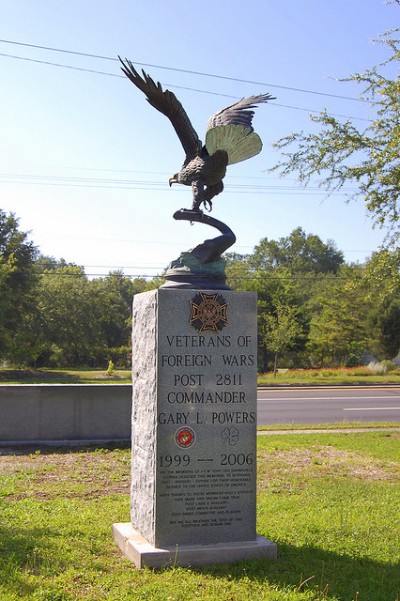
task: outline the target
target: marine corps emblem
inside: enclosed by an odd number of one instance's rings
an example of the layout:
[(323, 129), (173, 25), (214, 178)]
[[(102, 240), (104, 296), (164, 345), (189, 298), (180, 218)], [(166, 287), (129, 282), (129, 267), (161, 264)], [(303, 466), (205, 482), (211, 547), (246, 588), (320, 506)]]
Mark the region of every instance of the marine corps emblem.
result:
[(219, 332), (228, 322), (227, 317), (227, 311), (228, 305), (223, 297), (219, 293), (211, 294), (200, 292), (190, 302), (190, 324), (200, 332), (209, 331)]
[(187, 448), (191, 447), (194, 443), (195, 439), (195, 433), (190, 427), (185, 427), (178, 430), (175, 435), (175, 440), (177, 445), (182, 448)]

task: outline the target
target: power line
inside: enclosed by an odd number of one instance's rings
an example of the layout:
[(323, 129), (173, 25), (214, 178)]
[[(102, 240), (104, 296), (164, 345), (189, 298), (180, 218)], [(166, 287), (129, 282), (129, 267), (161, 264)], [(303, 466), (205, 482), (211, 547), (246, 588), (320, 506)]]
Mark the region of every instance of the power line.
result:
[[(256, 85), (283, 88), (288, 90), (320, 95), (335, 98), (360, 101), (366, 102), (362, 98), (358, 99), (353, 97), (349, 97), (336, 95), (320, 92), (276, 85), (258, 82), (253, 82), (241, 79), (209, 74), (154, 65), (149, 65), (145, 63), (136, 63), (137, 65), (154, 67), (169, 70), (212, 77), (222, 79), (230, 80), (242, 83), (250, 83)], [(123, 75), (76, 66), (63, 64), (4, 53), (0, 53), (0, 56), (20, 60), (83, 72), (125, 79)], [(168, 87), (221, 97), (233, 99), (238, 99), (238, 97), (233, 95), (174, 84), (167, 83), (163, 83), (163, 87)], [(71, 51), (55, 49), (16, 42), (11, 42), (4, 40), (0, 40), (0, 42), (12, 43), (30, 47), (52, 50), (69, 54), (75, 54), (117, 61), (111, 57), (103, 57), (99, 55), (93, 55)], [(271, 101), (270, 104), (277, 107), (300, 111), (310, 113), (320, 114), (321, 111), (309, 108), (283, 104)], [(367, 122), (371, 122), (371, 120), (366, 118), (352, 116), (336, 113), (328, 113), (332, 116), (341, 118)]]
[[(81, 268), (85, 271), (86, 269), (93, 270), (93, 269), (100, 270), (108, 269), (112, 276), (117, 272), (120, 273), (124, 278), (125, 274), (123, 272), (126, 270), (140, 270), (141, 274), (145, 270), (154, 270), (161, 271), (165, 270), (166, 266), (154, 265), (155, 266), (147, 265), (98, 265), (80, 265), (73, 263), (69, 264), (59, 266), (62, 268)], [(35, 273), (42, 273), (41, 269), (46, 269), (49, 273), (57, 275), (57, 271), (54, 271), (54, 265), (51, 263), (41, 263), (38, 265), (34, 265)], [(254, 279), (255, 276), (242, 276), (240, 274), (235, 274), (231, 273), (229, 277), (235, 279), (241, 279), (242, 277), (245, 279)], [(264, 275), (266, 279), (286, 279), (279, 276)], [(345, 252), (352, 252), (356, 253), (361, 252), (375, 252), (370, 250), (368, 251), (342, 251)], [(302, 278), (305, 276), (292, 276), (287, 279)], [(12, 273), (28, 273), (26, 272), (18, 271)], [(83, 274), (71, 274), (73, 275), (77, 275), (81, 277)], [(93, 272), (87, 275), (94, 275)], [(105, 274), (96, 274), (100, 276)], [(147, 274), (146, 277), (152, 277)], [(131, 277), (139, 277), (138, 275)], [(350, 275), (348, 279), (352, 279)], [(262, 276), (257, 276), (259, 278)]]
[[(158, 191), (171, 192), (166, 182), (153, 179), (146, 180), (105, 178), (46, 175), (41, 175), (10, 173), (0, 173), (0, 183), (34, 185), (99, 188), (108, 189), (117, 189)], [(264, 193), (307, 194), (321, 193), (319, 186), (311, 186), (304, 190), (301, 186), (280, 184), (262, 183), (230, 183), (229, 178), (225, 185), (225, 190), (234, 193), (245, 193), (250, 192), (260, 194)], [(335, 193), (340, 195), (353, 192), (355, 189), (346, 187)], [(184, 188), (177, 188), (176, 192), (181, 193), (185, 192)], [(247, 177), (241, 179), (259, 179), (257, 178)], [(271, 180), (265, 178), (268, 182)]]
[[(117, 74), (91, 69), (41, 60), (13, 55), (4, 53), (0, 53), (0, 56), (51, 66), (95, 74), (102, 75), (124, 79), (125, 76)], [(200, 93), (233, 99), (238, 99), (237, 96), (206, 90), (185, 86), (180, 86), (175, 84), (163, 83), (163, 87), (168, 87)], [(313, 109), (302, 107), (298, 107), (291, 105), (287, 105), (271, 101), (270, 104), (281, 108), (288, 108), (292, 110), (296, 110), (311, 113), (319, 114), (321, 112)], [(331, 116), (369, 122), (371, 120), (359, 117), (355, 117), (334, 113), (330, 113)]]
[[(323, 280), (333, 283), (337, 281), (361, 281), (357, 274), (355, 277), (338, 275), (337, 273), (326, 273), (322, 272), (314, 275), (306, 275), (276, 276), (264, 273), (261, 275), (243, 275), (227, 274), (229, 281), (243, 281), (248, 282), (273, 281), (320, 282)], [(99, 273), (87, 273), (84, 271), (81, 273), (76, 273), (60, 272), (56, 270), (49, 269), (45, 271), (36, 271), (35, 275), (47, 277), (87, 278), (90, 277), (114, 277), (113, 273), (109, 274)], [(160, 268), (164, 273), (154, 274), (139, 273), (133, 274), (128, 274), (122, 273), (121, 276), (125, 278), (134, 278), (157, 279), (165, 275), (165, 267)], [(30, 275), (32, 272), (17, 270), (12, 274), (25, 275)], [(391, 280), (390, 275), (382, 278), (386, 280)], [(66, 268), (71, 267), (80, 267), (76, 265), (67, 265)], [(363, 284), (368, 283), (366, 280), (362, 280)]]
[[(153, 183), (165, 185), (170, 175), (169, 171), (158, 171), (127, 168), (123, 169), (119, 168), (92, 167), (82, 166), (74, 166), (66, 164), (62, 165), (40, 164), (39, 165), (26, 163), (28, 164), (15, 164), (16, 169), (20, 166), (26, 169), (43, 170), (49, 170), (50, 172), (54, 170), (77, 171), (105, 173), (118, 173), (137, 174), (149, 176), (160, 176), (163, 180), (153, 179), (149, 182)], [(149, 183), (148, 180), (141, 180), (105, 178), (90, 177), (86, 176), (81, 177), (56, 175), (48, 175), (45, 173), (41, 175), (37, 175), (30, 173), (17, 173), (8, 172), (1, 174), (0, 172), (0, 177), (20, 178), (40, 178), (57, 179), (88, 180), (110, 182), (115, 182), (123, 181), (127, 182), (144, 181)], [(271, 175), (236, 175), (230, 172), (227, 177), (229, 180), (250, 180), (275, 181), (282, 182), (282, 177)], [(285, 182), (297, 182), (296, 178), (291, 178), (285, 177)], [(265, 171), (260, 172), (265, 174)]]
[(37, 63), (52, 66), (85, 72), (103, 75), (120, 78), (123, 78), (124, 76), (107, 72), (100, 71), (92, 69), (84, 68), (47, 61), (35, 59), (27, 57), (23, 57), (4, 53), (0, 53), (0, 56)]
[[(312, 94), (353, 101), (361, 101), (365, 102), (364, 99), (328, 93), (302, 88), (298, 88), (276, 84), (243, 79), (239, 78), (185, 69), (160, 65), (138, 62), (134, 61), (136, 65), (143, 67), (148, 67), (189, 74), (219, 79), (241, 83), (271, 87), (304, 93)], [(1, 43), (11, 44), (21, 46), (39, 49), (49, 51), (63, 53), (67, 54), (118, 62), (118, 58), (88, 53), (38, 45), (19, 42), (17, 41), (0, 39)]]
[[(115, 74), (107, 72), (91, 69), (79, 67), (46, 61), (13, 55), (4, 53), (0, 53), (0, 56), (51, 66), (95, 74), (103, 75), (113, 77), (124, 79), (124, 75)], [(238, 99), (237, 96), (230, 95), (219, 92), (217, 92), (184, 86), (180, 86), (175, 84), (163, 83), (163, 87), (168, 87), (200, 93), (233, 99)], [(314, 113), (318, 114), (321, 112), (316, 110), (302, 107), (296, 107), (274, 102), (270, 102), (270, 104), (283, 108), (289, 108), (293, 110), (297, 110), (309, 113)], [(354, 117), (333, 113), (329, 113), (332, 116), (370, 122), (370, 120), (363, 118)]]

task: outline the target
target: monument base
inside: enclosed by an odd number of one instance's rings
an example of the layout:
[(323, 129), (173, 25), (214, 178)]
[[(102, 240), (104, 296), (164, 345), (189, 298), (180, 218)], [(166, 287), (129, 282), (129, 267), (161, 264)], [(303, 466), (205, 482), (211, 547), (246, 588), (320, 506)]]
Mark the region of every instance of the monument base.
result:
[(114, 540), (122, 552), (139, 569), (144, 567), (159, 568), (167, 566), (192, 566), (218, 564), (260, 558), (272, 560), (277, 558), (277, 545), (259, 535), (255, 541), (245, 541), (199, 545), (176, 545), (176, 547), (157, 548), (152, 545), (134, 529), (131, 523), (117, 523), (112, 526)]

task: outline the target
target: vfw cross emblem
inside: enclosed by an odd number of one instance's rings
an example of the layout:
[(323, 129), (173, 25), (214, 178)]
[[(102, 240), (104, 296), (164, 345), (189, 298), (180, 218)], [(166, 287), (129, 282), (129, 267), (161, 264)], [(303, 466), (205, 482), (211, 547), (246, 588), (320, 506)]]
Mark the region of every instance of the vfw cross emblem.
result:
[(198, 330), (199, 332), (210, 331), (218, 332), (228, 323), (227, 314), (228, 305), (223, 297), (219, 293), (211, 294), (200, 292), (190, 302), (190, 324)]

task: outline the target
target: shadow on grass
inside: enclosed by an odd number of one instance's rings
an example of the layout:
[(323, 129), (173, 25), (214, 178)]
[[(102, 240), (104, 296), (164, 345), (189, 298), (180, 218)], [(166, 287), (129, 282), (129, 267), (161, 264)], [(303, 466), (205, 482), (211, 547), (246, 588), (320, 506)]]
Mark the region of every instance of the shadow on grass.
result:
[(49, 530), (45, 528), (24, 529), (19, 527), (15, 529), (7, 528), (0, 524), (0, 592), (2, 587), (8, 594), (12, 593), (18, 598), (22, 595), (27, 598), (31, 597), (37, 587), (29, 581), (28, 574), (40, 575), (49, 570), (50, 563), (49, 557), (57, 557), (58, 553), (55, 545), (49, 542)]
[[(400, 585), (400, 574), (399, 565), (385, 563), (365, 558), (358, 558), (327, 551), (311, 546), (296, 546), (283, 543), (278, 543), (278, 556), (277, 561), (258, 560), (246, 561), (230, 564), (192, 568), (188, 571), (217, 579), (241, 580), (245, 579), (269, 586), (282, 593), (289, 590), (310, 594), (316, 600), (340, 599), (342, 601), (395, 601), (399, 599)], [(19, 528), (13, 530), (0, 525), (0, 588), (16, 595), (30, 598), (37, 587), (29, 581), (29, 574), (49, 577), (49, 588), (57, 585), (52, 583), (52, 578), (67, 569), (67, 564), (60, 556), (52, 530), (45, 528)]]
[(316, 599), (320, 600), (333, 598), (345, 601), (400, 601), (400, 566), (395, 557), (392, 564), (385, 563), (362, 557), (353, 557), (328, 551), (312, 546), (296, 546), (278, 542), (278, 557), (277, 561), (257, 560), (200, 568), (194, 570), (215, 577), (227, 577), (240, 580), (245, 577), (260, 583), (267, 583), (283, 589), (288, 588), (301, 592), (312, 591)]

